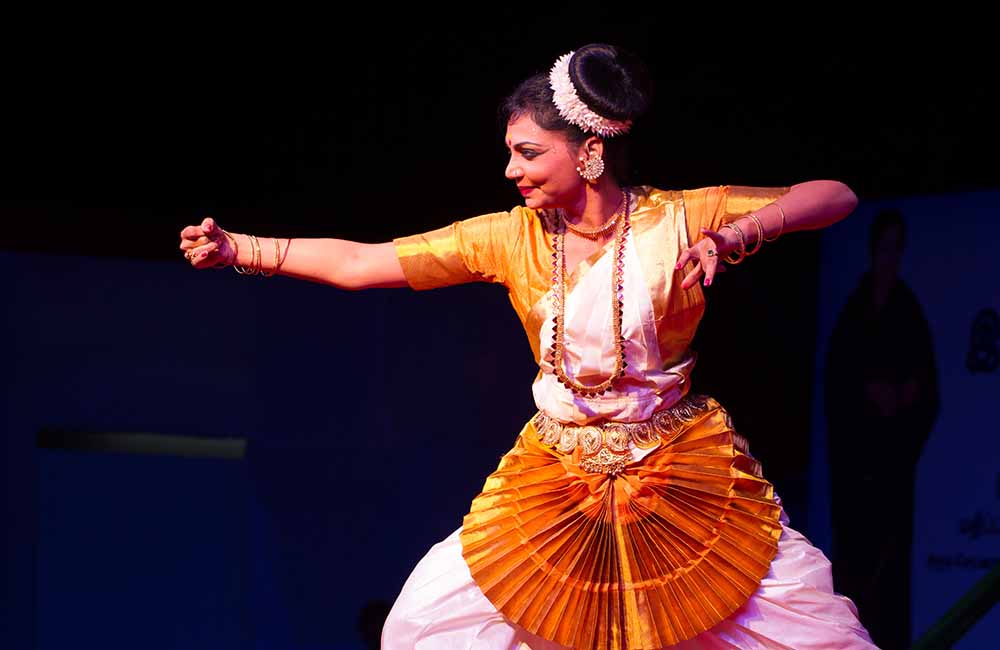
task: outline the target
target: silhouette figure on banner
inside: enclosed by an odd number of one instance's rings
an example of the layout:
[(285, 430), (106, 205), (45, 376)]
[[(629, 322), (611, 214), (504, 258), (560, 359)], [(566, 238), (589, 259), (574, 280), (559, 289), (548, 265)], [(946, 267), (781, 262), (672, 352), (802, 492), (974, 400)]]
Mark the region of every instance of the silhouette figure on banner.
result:
[(929, 327), (917, 298), (898, 275), (905, 239), (905, 223), (900, 211), (892, 209), (878, 213), (870, 229), (871, 264), (844, 306), (831, 337), (825, 371), (825, 393), (832, 499), (834, 588), (856, 602), (861, 620), (882, 650), (902, 650), (910, 645), (910, 572), (916, 466), (939, 410), (938, 378)]

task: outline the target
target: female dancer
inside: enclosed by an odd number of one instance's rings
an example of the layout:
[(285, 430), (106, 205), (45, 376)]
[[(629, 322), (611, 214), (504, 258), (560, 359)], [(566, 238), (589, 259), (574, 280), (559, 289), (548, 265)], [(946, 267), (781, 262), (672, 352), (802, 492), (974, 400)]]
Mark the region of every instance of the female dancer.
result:
[(389, 650), (490, 648), (578, 649), (729, 648), (874, 648), (850, 601), (833, 593), (828, 560), (789, 525), (776, 496), (723, 408), (713, 399), (688, 392), (695, 356), (689, 347), (705, 307), (701, 285), (711, 285), (721, 258), (734, 265), (783, 234), (830, 225), (853, 211), (857, 197), (839, 181), (812, 181), (785, 188), (711, 187), (684, 192), (626, 185), (625, 148), (629, 131), (648, 106), (649, 86), (641, 62), (620, 48), (594, 43), (560, 58), (548, 74), (528, 78), (506, 101), (508, 163), (506, 174), (524, 196), (525, 206), (469, 219), (431, 232), (372, 245), (333, 239), (270, 240), (226, 232), (210, 219), (182, 230), (180, 247), (195, 268), (234, 265), (242, 273), (279, 273), (351, 289), (407, 286), (424, 289), (475, 281), (503, 283), (528, 336), (540, 369), (532, 389), (538, 409), (474, 501), (460, 528), (430, 550), (410, 575), (385, 624), (382, 647)]

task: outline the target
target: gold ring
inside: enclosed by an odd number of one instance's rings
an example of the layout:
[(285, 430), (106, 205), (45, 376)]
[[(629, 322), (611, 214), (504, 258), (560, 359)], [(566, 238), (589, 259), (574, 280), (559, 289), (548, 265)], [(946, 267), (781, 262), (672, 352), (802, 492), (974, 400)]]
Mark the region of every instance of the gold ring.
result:
[(194, 255), (194, 254), (193, 250), (189, 250), (184, 253), (184, 257), (189, 261), (193, 259)]

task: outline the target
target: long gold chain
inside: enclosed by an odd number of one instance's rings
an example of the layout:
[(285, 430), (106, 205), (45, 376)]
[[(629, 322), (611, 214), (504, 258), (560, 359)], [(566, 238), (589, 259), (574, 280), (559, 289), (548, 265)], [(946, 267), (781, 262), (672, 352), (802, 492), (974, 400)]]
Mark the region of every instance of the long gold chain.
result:
[[(585, 385), (569, 377), (565, 370), (565, 304), (567, 292), (565, 258), (565, 228), (557, 228), (553, 236), (553, 282), (552, 303), (554, 311), (554, 329), (553, 346), (549, 359), (558, 381), (574, 393), (586, 397), (598, 396), (608, 391), (616, 380), (623, 376), (625, 371), (625, 342), (622, 331), (624, 304), (624, 251), (627, 234), (630, 228), (630, 195), (625, 191), (624, 203), (625, 208), (615, 234), (614, 253), (612, 268), (612, 311), (615, 348), (615, 368), (607, 379), (596, 385)], [(565, 220), (559, 220), (563, 226), (567, 225)]]

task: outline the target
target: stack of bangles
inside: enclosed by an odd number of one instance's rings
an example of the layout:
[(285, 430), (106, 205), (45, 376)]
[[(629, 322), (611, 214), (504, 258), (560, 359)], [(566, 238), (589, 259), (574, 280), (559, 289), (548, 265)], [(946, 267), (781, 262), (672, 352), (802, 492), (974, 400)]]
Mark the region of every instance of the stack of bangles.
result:
[[(278, 238), (273, 238), (274, 246), (274, 261), (271, 272), (264, 271), (262, 248), (256, 236), (252, 235), (246, 235), (251, 245), (251, 259), (249, 265), (245, 266), (235, 264), (239, 259), (239, 247), (236, 239), (229, 231), (222, 230), (223, 234), (227, 237), (234, 252), (234, 256), (232, 266), (237, 273), (244, 275), (260, 275), (264, 277), (270, 277), (279, 272), (283, 261)], [(288, 245), (285, 250), (287, 256)], [(220, 268), (226, 266), (221, 264)]]
[(756, 237), (753, 248), (748, 251), (746, 244), (746, 236), (740, 227), (734, 222), (727, 223), (722, 227), (731, 229), (737, 233), (739, 243), (738, 248), (727, 256), (724, 261), (731, 265), (739, 264), (747, 257), (757, 253), (764, 242), (774, 242), (781, 236), (785, 226), (785, 214), (779, 203), (775, 202), (771, 204), (777, 208), (781, 218), (781, 223), (778, 231), (770, 240), (764, 236), (764, 230), (760, 220), (754, 212), (745, 216), (753, 221), (756, 231)]

